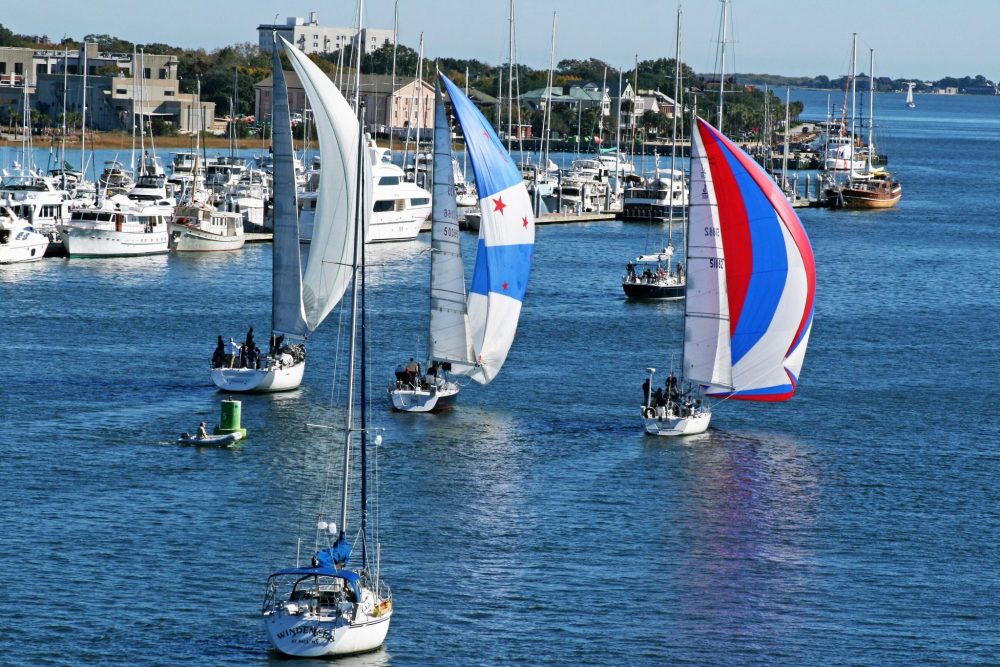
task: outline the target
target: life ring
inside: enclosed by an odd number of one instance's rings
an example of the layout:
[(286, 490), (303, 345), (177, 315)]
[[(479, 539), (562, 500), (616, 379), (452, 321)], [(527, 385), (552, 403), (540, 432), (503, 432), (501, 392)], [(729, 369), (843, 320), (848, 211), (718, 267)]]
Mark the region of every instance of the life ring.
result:
[(644, 407), (642, 413), (645, 418), (653, 418), (655, 415), (655, 409), (652, 407)]

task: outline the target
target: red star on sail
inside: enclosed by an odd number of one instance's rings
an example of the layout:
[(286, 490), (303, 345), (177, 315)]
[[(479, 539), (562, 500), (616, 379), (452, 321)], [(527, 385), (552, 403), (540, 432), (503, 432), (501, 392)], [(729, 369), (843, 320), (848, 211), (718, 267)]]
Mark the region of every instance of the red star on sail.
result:
[(506, 281), (502, 284), (502, 288), (506, 291), (508, 290), (508, 284)]
[(529, 224), (528, 220), (526, 216), (525, 216), (522, 218), (523, 222), (523, 227), (526, 228), (527, 228)]
[(507, 205), (502, 202), (502, 197), (497, 197), (499, 198), (493, 200), (495, 207), (493, 212), (499, 212), (503, 215), (503, 210)]

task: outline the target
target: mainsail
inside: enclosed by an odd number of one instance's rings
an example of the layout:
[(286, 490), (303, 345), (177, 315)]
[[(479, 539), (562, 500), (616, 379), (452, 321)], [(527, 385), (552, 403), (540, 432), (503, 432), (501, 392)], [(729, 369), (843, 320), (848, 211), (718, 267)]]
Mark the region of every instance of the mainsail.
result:
[(428, 359), (452, 363), (452, 373), (467, 374), (475, 372), (469, 320), (466, 311), (466, 293), (455, 192), (451, 138), (439, 83), (436, 87), (435, 106), (432, 225), (429, 333)]
[[(327, 75), (301, 51), (282, 38), (285, 52), (300, 79), (312, 109), (323, 161), (318, 192), (312, 241), (302, 281), (302, 296), (306, 325), (310, 333), (317, 327), (341, 299), (351, 279), (355, 232), (353, 214), (356, 207), (358, 170), (362, 169), (361, 182), (365, 190), (362, 201), (371, 202), (372, 185), (369, 160), (359, 158), (358, 143), (361, 139), (358, 119), (351, 107)], [(364, 209), (363, 229), (367, 232), (371, 209), (370, 205)]]
[(815, 290), (815, 264), (811, 246), (800, 220), (773, 180), (745, 153), (700, 117), (692, 131), (691, 203), (688, 232), (687, 302), (685, 317), (684, 373), (688, 380), (705, 385), (705, 395), (763, 401), (785, 401), (794, 394), (806, 350), (812, 322)]
[(272, 258), (272, 329), (274, 334), (303, 339), (308, 333), (302, 303), (301, 268), (296, 190), (293, 160), (293, 148), (286, 86), (277, 48), (272, 50), (273, 89), (272, 116), (274, 158), (273, 181), (274, 202)]
[(480, 198), (480, 234), (467, 308), (477, 366), (469, 376), (485, 385), (496, 376), (503, 364), (513, 341), (530, 272), (534, 240), (534, 217), (530, 199), (519, 171), (490, 124), (464, 93), (447, 78), (441, 75), (464, 135), (467, 149), (475, 174), (477, 190)]

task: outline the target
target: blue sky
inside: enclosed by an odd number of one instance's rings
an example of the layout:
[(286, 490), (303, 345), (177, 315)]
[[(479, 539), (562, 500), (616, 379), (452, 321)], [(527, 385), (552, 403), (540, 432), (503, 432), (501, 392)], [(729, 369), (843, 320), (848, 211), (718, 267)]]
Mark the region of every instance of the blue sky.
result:
[[(809, 3), (772, 0), (731, 0), (733, 43), (727, 47), (727, 71), (840, 76), (849, 68), (851, 32), (859, 33), (859, 70), (867, 70), (868, 48), (875, 49), (877, 75), (925, 79), (980, 74), (994, 80), (1000, 77), (1000, 50), (995, 48), (995, 32), (1000, 22), (1000, 0), (815, 0)], [(322, 25), (352, 25), (356, 0), (275, 2), (271, 0), (126, 2), (119, 0), (37, 0), (18, 4), (16, 11), (5, 12), (0, 22), (17, 33), (44, 34), (57, 40), (66, 34), (78, 39), (89, 33), (106, 33), (140, 43), (163, 42), (183, 47), (213, 49), (239, 42), (257, 42), (256, 25), (291, 16), (305, 16), (316, 10)], [(629, 67), (637, 53), (640, 60), (673, 56), (676, 2), (653, 0), (515, 0), (518, 60), (538, 69), (547, 67), (552, 13), (557, 12), (556, 60), (594, 56), (619, 67)], [(425, 54), (473, 58), (497, 65), (507, 60), (508, 0), (400, 0), (400, 43), (416, 48), (421, 31), (425, 35)], [(715, 70), (721, 0), (690, 0), (684, 4), (683, 60), (702, 73)], [(368, 26), (392, 28), (394, 0), (365, 0)]]

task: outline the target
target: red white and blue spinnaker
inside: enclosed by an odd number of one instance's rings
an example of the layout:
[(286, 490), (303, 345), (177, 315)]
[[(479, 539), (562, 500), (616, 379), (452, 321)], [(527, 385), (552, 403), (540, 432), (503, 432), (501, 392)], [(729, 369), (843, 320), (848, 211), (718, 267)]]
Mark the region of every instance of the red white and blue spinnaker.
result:
[(442, 79), (465, 138), (466, 149), (474, 170), (481, 216), (478, 245), (467, 309), (477, 366), (470, 376), (484, 384), (490, 382), (502, 367), (514, 338), (523, 298), (527, 288), (531, 265), (535, 231), (535, 222), (530, 198), (519, 170), (490, 124), (469, 99), (455, 84), (442, 75)]
[(711, 125), (699, 118), (694, 126), (692, 150), (691, 203), (688, 232), (688, 278), (685, 323), (684, 374), (688, 381), (702, 384), (705, 396), (761, 401), (784, 401), (794, 395), (803, 362), (813, 318), (815, 287), (815, 264), (811, 246), (800, 220), (781, 190), (756, 162)]

